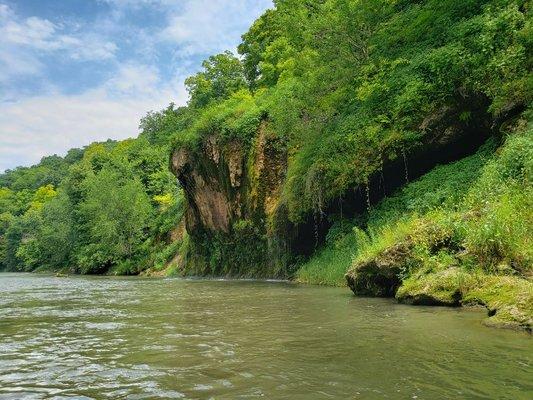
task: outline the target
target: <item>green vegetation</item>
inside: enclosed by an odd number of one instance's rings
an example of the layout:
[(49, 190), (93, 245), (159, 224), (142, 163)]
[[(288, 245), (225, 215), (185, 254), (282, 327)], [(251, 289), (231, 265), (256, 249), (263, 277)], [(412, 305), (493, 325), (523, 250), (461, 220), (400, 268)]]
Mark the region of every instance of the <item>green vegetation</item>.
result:
[(116, 142), (95, 143), (83, 149), (73, 149), (63, 158), (55, 156), (44, 158), (37, 166), (16, 168), (1, 175), (0, 204), (0, 269), (19, 271), (50, 270), (92, 274), (97, 273), (134, 274), (172, 258), (174, 254), (168, 255), (168, 248), (176, 249), (172, 234), (183, 214), (183, 196), (167, 166), (168, 136), (164, 143), (165, 124), (179, 123), (179, 112), (171, 106), (160, 113), (149, 113), (140, 126), (144, 128), (139, 138)]
[(268, 119), (273, 130), (288, 141), (290, 158), (283, 194), (292, 221), (299, 222), (311, 211), (320, 212), (327, 203), (355, 186), (363, 185), (386, 164), (420, 145), (431, 132), (423, 128), (426, 119), (445, 107), (456, 109), (461, 120), (465, 125), (481, 123), (479, 111), (499, 115), (531, 100), (531, 29), (529, 4), (524, 1), (483, 0), (453, 1), (314, 0), (310, 1), (275, 1), (276, 9), (268, 11), (255, 22), (239, 47), (243, 60), (241, 64), (228, 53), (210, 58), (204, 65), (205, 71), (189, 79), (190, 108), (195, 109), (200, 121), (177, 135), (175, 147), (197, 143), (208, 134), (232, 135), (247, 139), (256, 135), (259, 118)]
[[(309, 261), (301, 265), (297, 273), (297, 280), (308, 283), (342, 286), (346, 284), (345, 275), (357, 253), (366, 252), (370, 256), (395, 244), (399, 237), (410, 233), (418, 215), (434, 213), (438, 210), (452, 211), (458, 208), (469, 189), (480, 176), (483, 168), (495, 151), (495, 140), (490, 140), (475, 154), (453, 163), (438, 166), (417, 180), (406, 185), (393, 194), (372, 207), (355, 221), (342, 220), (331, 228), (325, 247), (317, 252)], [(332, 234), (339, 225), (345, 228), (338, 233)]]
[[(83, 149), (73, 149), (64, 157), (46, 157), (36, 166), (11, 170), (0, 176), (0, 268), (11, 270), (68, 269), (76, 272), (131, 274), (148, 270), (155, 273), (257, 276), (295, 276), (298, 281), (344, 286), (346, 271), (349, 285), (357, 294), (395, 296), (401, 301), (422, 304), (484, 304), (498, 323), (530, 327), (532, 304), (532, 132), (526, 121), (531, 121), (533, 46), (531, 2), (524, 0), (274, 0), (274, 7), (255, 21), (238, 46), (239, 58), (228, 51), (211, 57), (202, 64), (203, 69), (185, 81), (190, 98), (186, 106), (149, 113), (142, 121), (139, 139), (93, 144)], [(331, 206), (358, 192), (349, 218)], [(188, 206), (194, 215), (195, 232), (185, 232), (181, 220)], [(444, 148), (450, 153), (445, 162), (409, 184), (411, 170), (418, 176), (433, 167)], [(187, 190), (183, 193), (168, 170), (168, 153), (172, 165)], [(300, 229), (310, 231), (314, 222), (315, 237), (303, 235), (293, 234)], [(391, 187), (405, 186), (386, 198), (388, 179)], [(323, 244), (319, 225), (330, 227)], [(310, 259), (305, 259), (313, 245), (322, 245)]]
[(353, 257), (358, 246), (358, 239), (360, 239), (360, 231), (349, 221), (340, 221), (333, 226), (330, 230), (324, 247), (308, 260), (300, 265), (296, 273), (296, 280), (303, 283), (336, 286), (344, 286), (346, 283), (344, 276), (351, 265)]
[(531, 329), (533, 321), (533, 256), (531, 239), (533, 235), (533, 188), (531, 184), (533, 169), (533, 130), (529, 128), (508, 134), (503, 145), (496, 149), (492, 139), (478, 153), (454, 163), (437, 167), (419, 179), (407, 185), (369, 210), (359, 221), (343, 223), (352, 229), (347, 229), (301, 266), (297, 273), (297, 280), (310, 283), (344, 285), (346, 271), (350, 287), (360, 295), (395, 296), (399, 301), (417, 304), (438, 304), (445, 305), (480, 304), (489, 308), (489, 324)]
[[(347, 274), (348, 284), (355, 293), (374, 295), (395, 295), (398, 300), (409, 303), (454, 305), (475, 303), (484, 305), (490, 310), (490, 323), (531, 328), (533, 321), (533, 284), (530, 279), (533, 273), (533, 256), (531, 239), (533, 235), (533, 188), (531, 184), (533, 169), (533, 131), (530, 127), (524, 132), (511, 133), (501, 148), (480, 170), (480, 174), (469, 189), (462, 192), (462, 199), (456, 204), (445, 204), (424, 213), (415, 212), (405, 213), (402, 218), (396, 219), (393, 212), (384, 213), (384, 207), (391, 203), (391, 199), (385, 200), (376, 215), (392, 215), (391, 221), (378, 217), (381, 226), (376, 228), (370, 216), (369, 235), (354, 248), (352, 269)], [(438, 183), (437, 179), (447, 168), (451, 181), (455, 169), (457, 180), (462, 178), (460, 164), (469, 163), (477, 156), (434, 170), (412, 185), (431, 189), (431, 181)], [(405, 197), (410, 190), (408, 185), (398, 196), (396, 204), (405, 204)], [(419, 200), (426, 201), (426, 194), (433, 196), (434, 190), (419, 193)]]
[[(185, 149), (195, 158), (206, 158), (205, 143), (215, 137), (219, 148), (232, 141), (246, 154), (253, 154), (255, 141), (264, 123), (276, 134), (285, 149), (287, 161), (281, 189), (264, 215), (245, 215), (259, 233), (257, 241), (290, 240), (289, 236), (277, 235), (288, 225), (309, 227), (311, 221), (323, 218), (334, 220), (337, 215), (327, 215), (330, 205), (357, 189), (366, 191), (369, 199), (380, 197), (371, 182), (392, 165), (404, 162), (406, 179), (410, 176), (407, 161), (420, 162), (415, 156), (429, 150), (433, 143), (461, 132), (469, 138), (455, 144), (457, 154), (469, 154), (492, 133), (497, 135), (500, 124), (523, 111), (532, 100), (531, 10), (529, 2), (520, 0), (471, 0), (465, 1), (419, 0), (317, 0), (305, 1), (279, 0), (252, 25), (239, 46), (240, 59), (227, 52), (209, 58), (203, 65), (204, 69), (186, 82), (191, 97), (185, 112), (191, 116), (188, 124), (174, 134), (173, 152)], [(422, 213), (437, 205), (457, 202), (483, 164), (475, 157), (457, 165), (455, 170), (434, 172), (435, 190), (412, 184), (402, 200), (397, 196), (366, 217), (369, 221), (351, 221), (371, 232), (377, 224), (401, 217), (405, 209)], [(329, 235), (325, 249), (297, 274), (301, 281), (340, 284), (355, 242), (364, 238)], [(238, 263), (231, 250), (241, 239), (237, 230), (231, 228), (228, 236), (218, 241), (219, 234), (192, 238), (192, 246), (203, 253), (204, 260), (218, 260), (192, 270), (218, 275), (234, 272), (223, 266)], [(290, 264), (278, 268), (282, 275), (291, 275)], [(257, 253), (264, 253), (266, 247), (257, 245)], [(291, 254), (281, 260), (296, 260)], [(403, 206), (393, 201), (406, 201)], [(336, 268), (324, 268), (332, 263)]]

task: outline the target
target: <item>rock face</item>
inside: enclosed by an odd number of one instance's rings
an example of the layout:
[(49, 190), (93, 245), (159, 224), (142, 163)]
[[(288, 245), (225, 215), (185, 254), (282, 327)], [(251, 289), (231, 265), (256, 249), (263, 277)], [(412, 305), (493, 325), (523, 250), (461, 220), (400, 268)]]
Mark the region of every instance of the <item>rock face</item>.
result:
[[(192, 273), (203, 274), (251, 276), (287, 276), (287, 267), (298, 255), (309, 256), (324, 238), (329, 228), (329, 218), (322, 218), (318, 221), (312, 211), (297, 226), (289, 220), (281, 195), (283, 185), (291, 183), (285, 181), (288, 159), (286, 142), (269, 129), (268, 120), (261, 123), (253, 139), (228, 139), (216, 132), (204, 136), (194, 148), (175, 148), (171, 158), (171, 168), (184, 189), (188, 205), (185, 216), (187, 232), (192, 239), (186, 264), (193, 265)], [(338, 199), (333, 199), (323, 208), (326, 216), (340, 214), (349, 217), (365, 210), (368, 201), (374, 203), (404, 184), (407, 179), (416, 179), (438, 164), (454, 161), (474, 152), (490, 135), (497, 122), (487, 112), (488, 99), (480, 97), (465, 97), (430, 114), (413, 129), (420, 133), (419, 146), (410, 149), (403, 156), (386, 162), (370, 179), (367, 190), (368, 198), (353, 187)], [(385, 282), (379, 295), (392, 295), (399, 283), (384, 266), (387, 262), (386, 257), (381, 262), (364, 267), (377, 273)], [(364, 292), (370, 282), (348, 280), (349, 284)]]
[(356, 273), (353, 272), (346, 274), (347, 283), (350, 289), (355, 293), (359, 295), (382, 297), (393, 297), (401, 283), (400, 277), (402, 264), (409, 255), (410, 247), (403, 244), (399, 244), (386, 250), (378, 256), (369, 260), (366, 262), (356, 266), (354, 269)]
[(182, 148), (172, 154), (172, 169), (185, 191), (188, 202), (186, 220), (188, 232), (193, 234), (202, 231), (230, 233), (233, 223), (239, 220), (256, 219), (272, 214), (276, 207), (286, 168), (286, 155), (284, 149), (279, 149), (277, 138), (268, 133), (264, 124), (251, 148), (245, 144), (235, 141), (223, 143), (214, 135), (207, 137), (203, 142), (198, 152)]
[[(193, 233), (200, 229), (228, 232), (230, 227), (230, 218), (239, 216), (241, 212), (240, 204), (236, 199), (239, 193), (238, 183), (240, 176), (238, 169), (234, 167), (233, 171), (229, 171), (229, 165), (225, 159), (221, 160), (221, 154), (212, 142), (216, 139), (210, 137), (204, 147), (206, 157), (198, 157), (187, 149), (181, 149), (172, 156), (172, 168), (185, 191), (188, 202), (186, 213), (186, 225), (189, 233)], [(241, 158), (240, 151), (231, 156), (234, 165), (237, 158)]]
[[(224, 141), (215, 134), (205, 137), (198, 148), (194, 150), (183, 148), (178, 149), (172, 154), (171, 167), (183, 188), (188, 202), (185, 217), (187, 231), (197, 245), (190, 261), (196, 264), (196, 272), (204, 273), (208, 267), (209, 272), (219, 275), (249, 275), (234, 257), (231, 247), (239, 247), (243, 240), (252, 242), (247, 245), (257, 247), (250, 259), (241, 260), (245, 263), (254, 262), (254, 256), (261, 254), (263, 259), (256, 262), (273, 262), (269, 255), (275, 235), (268, 221), (272, 220), (278, 211), (279, 196), (286, 170), (287, 160), (285, 148), (280, 139), (270, 132), (265, 121), (260, 127), (252, 143), (244, 143), (238, 140)], [(210, 249), (202, 245), (209, 242), (217, 248)], [(217, 260), (213, 260), (214, 252), (222, 253)], [(220, 265), (234, 263), (225, 267)]]

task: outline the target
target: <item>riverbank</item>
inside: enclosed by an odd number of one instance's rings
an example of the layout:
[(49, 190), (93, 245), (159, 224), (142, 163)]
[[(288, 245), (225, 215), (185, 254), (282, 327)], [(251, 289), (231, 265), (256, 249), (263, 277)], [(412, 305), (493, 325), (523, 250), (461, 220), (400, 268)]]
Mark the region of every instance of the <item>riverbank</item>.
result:
[[(482, 306), (489, 310), (485, 325), (531, 331), (533, 324), (533, 285), (532, 281), (533, 193), (531, 182), (533, 167), (533, 129), (520, 119), (502, 138), (493, 137), (475, 154), (453, 163), (438, 166), (417, 180), (408, 183), (394, 194), (385, 198), (355, 219), (338, 218), (329, 230), (325, 244), (308, 259), (292, 268), (296, 272), (289, 278), (298, 283), (348, 287), (358, 296), (395, 297), (399, 302), (413, 305)], [(159, 277), (190, 274), (184, 265), (179, 251), (168, 263), (156, 263), (157, 267), (134, 266), (133, 271), (140, 271), (140, 275)], [(71, 269), (38, 267), (35, 271), (62, 275), (71, 273)], [(187, 233), (182, 229), (180, 238), (176, 243), (185, 248)], [(121, 269), (109, 269), (108, 275), (120, 275)]]
[(532, 280), (533, 194), (531, 184), (533, 165), (533, 136), (531, 128), (510, 132), (501, 145), (493, 139), (486, 143), (476, 154), (451, 164), (439, 166), (419, 179), (408, 184), (394, 195), (385, 199), (363, 217), (364, 222), (357, 224), (342, 220), (330, 233), (330, 238), (325, 247), (299, 269), (295, 278), (301, 282), (343, 286), (347, 284), (356, 295), (395, 297), (400, 303), (454, 306), (467, 305), (483, 305), (488, 311), (487, 325), (531, 331), (533, 324), (533, 285)]

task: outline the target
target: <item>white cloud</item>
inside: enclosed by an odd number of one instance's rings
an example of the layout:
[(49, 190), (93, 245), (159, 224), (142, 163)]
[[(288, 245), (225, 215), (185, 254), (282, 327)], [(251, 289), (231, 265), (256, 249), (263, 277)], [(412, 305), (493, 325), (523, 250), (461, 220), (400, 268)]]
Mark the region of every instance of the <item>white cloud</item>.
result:
[(116, 44), (109, 41), (105, 41), (98, 37), (91, 35), (89, 35), (82, 38), (67, 37), (69, 45), (65, 46), (65, 51), (66, 49), (72, 59), (81, 61), (94, 60), (104, 60), (113, 59), (118, 48)]
[(15, 103), (2, 104), (2, 111), (0, 115), (0, 172), (15, 165), (29, 165), (38, 162), (43, 156), (53, 154), (65, 154), (68, 149), (89, 144), (94, 141), (103, 141), (109, 138), (120, 139), (135, 137), (138, 133), (138, 124), (141, 117), (149, 110), (157, 110), (166, 106), (172, 101), (182, 105), (187, 99), (181, 80), (174, 80), (175, 84), (162, 86), (157, 72), (153, 67), (128, 65), (122, 68), (117, 76), (99, 87), (79, 95), (64, 95), (55, 93), (28, 98)]
[(0, 32), (5, 42), (18, 45), (24, 45), (46, 50), (57, 47), (58, 43), (52, 39), (57, 27), (50, 21), (35, 17), (31, 17), (18, 23), (12, 15), (12, 18), (8, 18), (4, 19), (4, 23), (0, 26)]
[(104, 39), (93, 33), (77, 33), (63, 34), (65, 28), (46, 19), (36, 17), (20, 18), (6, 4), (0, 4), (0, 82), (4, 82), (15, 76), (39, 74), (42, 70), (43, 66), (41, 58), (53, 52), (60, 52), (74, 60), (105, 60), (113, 58), (117, 49), (116, 44), (109, 40)]
[(247, 29), (252, 21), (263, 13), (266, 8), (274, 6), (272, 0), (117, 0), (99, 0), (112, 5), (117, 12), (116, 16), (123, 17), (128, 11), (141, 9), (147, 7), (163, 11), (167, 19), (161, 22), (161, 29), (155, 32), (151, 32), (152, 36), (145, 38), (152, 46), (162, 43), (175, 45), (175, 53), (181, 59), (191, 56), (211, 54), (234, 48), (239, 41), (241, 36)]
[[(167, 2), (168, 4), (168, 1), (160, 0), (100, 0), (101, 2), (111, 4), (118, 7), (139, 7), (147, 5), (153, 5), (162, 3)], [(168, 0), (171, 1), (173, 0)]]
[(4, 4), (0, 4), (0, 20), (7, 18), (8, 18), (11, 12), (10, 8), (6, 5)]
[(188, 0), (181, 3), (183, 7), (170, 15), (167, 27), (159, 35), (160, 40), (173, 42), (178, 45), (178, 54), (184, 56), (217, 52), (234, 47), (250, 21), (259, 16), (266, 8), (273, 3), (269, 0)]
[[(185, 76), (199, 69), (198, 56), (204, 56), (235, 48), (242, 34), (253, 20), (272, 4), (270, 0), (101, 0), (112, 5), (110, 13), (89, 24), (74, 25), (59, 22), (37, 17), (22, 18), (6, 5), (0, 4), (0, 171), (19, 165), (27, 165), (38, 162), (41, 157), (54, 153), (63, 154), (70, 148), (84, 146), (96, 140), (119, 139), (137, 136), (139, 119), (148, 111), (161, 109), (170, 103), (184, 104), (187, 98), (183, 83)], [(94, 88), (75, 95), (61, 93), (61, 81), (49, 79), (47, 67), (49, 61), (62, 62), (66, 59), (77, 61), (96, 61), (107, 60), (105, 72), (114, 75)], [(167, 16), (160, 25), (135, 28), (127, 18), (133, 10), (139, 14), (145, 6), (156, 7)], [(24, 95), (19, 84), (30, 76), (39, 76), (39, 91)], [(157, 62), (170, 63), (172, 57), (178, 61), (159, 69)], [(131, 43), (135, 44), (130, 54), (126, 54)], [(170, 71), (180, 75), (169, 79)], [(159, 70), (167, 70), (163, 77)]]
[(42, 69), (43, 65), (36, 56), (28, 52), (22, 51), (18, 52), (14, 49), (12, 49), (8, 46), (0, 44), (0, 83), (7, 82), (13, 77), (23, 75), (37, 75)]
[(121, 65), (116, 75), (103, 85), (109, 92), (121, 95), (128, 95), (134, 93), (140, 95), (156, 95), (155, 91), (161, 80), (158, 72), (155, 66), (143, 65), (129, 64)]

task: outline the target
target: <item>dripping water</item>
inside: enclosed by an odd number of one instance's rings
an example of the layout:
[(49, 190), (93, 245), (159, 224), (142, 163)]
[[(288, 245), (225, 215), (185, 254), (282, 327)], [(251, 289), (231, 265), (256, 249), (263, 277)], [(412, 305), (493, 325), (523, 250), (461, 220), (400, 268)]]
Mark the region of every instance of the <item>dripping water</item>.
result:
[(406, 155), (405, 150), (406, 149), (402, 148), (402, 153), (404, 164), (405, 173), (405, 177), (406, 183), (409, 183), (408, 168), (407, 159)]

